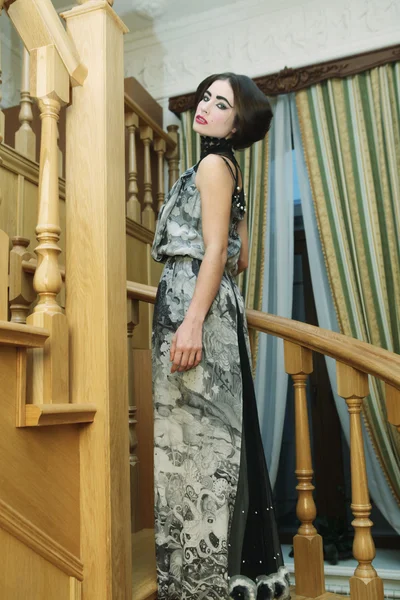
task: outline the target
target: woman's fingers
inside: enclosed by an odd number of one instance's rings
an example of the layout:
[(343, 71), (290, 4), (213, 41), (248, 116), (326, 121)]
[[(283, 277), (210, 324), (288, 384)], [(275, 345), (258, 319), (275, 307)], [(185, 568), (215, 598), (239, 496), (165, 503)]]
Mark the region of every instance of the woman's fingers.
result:
[(194, 350), (190, 352), (186, 368), (186, 370), (189, 370), (194, 367), (196, 359), (196, 351)]
[(176, 349), (176, 342), (177, 340), (176, 333), (172, 338), (170, 352), (170, 361), (173, 362), (174, 360), (175, 353)]
[(190, 351), (186, 350), (184, 350), (181, 357), (180, 364), (178, 370), (181, 372), (186, 370), (187, 368), (189, 358), (190, 354)]
[(201, 349), (196, 352), (196, 355), (193, 367), (197, 367), (200, 363), (202, 358), (202, 349)]
[(199, 365), (202, 357), (202, 350), (191, 350), (182, 351), (178, 348), (174, 348), (174, 354), (173, 363), (171, 369), (171, 373), (178, 371), (180, 372), (187, 371)]
[(171, 373), (173, 373), (177, 371), (180, 367), (181, 364), (182, 352), (175, 348), (173, 362), (171, 369)]

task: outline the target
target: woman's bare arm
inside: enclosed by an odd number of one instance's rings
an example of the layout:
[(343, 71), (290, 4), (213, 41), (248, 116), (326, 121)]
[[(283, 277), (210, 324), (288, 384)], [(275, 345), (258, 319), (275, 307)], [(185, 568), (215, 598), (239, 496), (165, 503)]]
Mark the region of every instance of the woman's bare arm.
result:
[(171, 359), (173, 363), (171, 372), (187, 370), (200, 363), (202, 350), (202, 329), (204, 320), (219, 289), (223, 273), (226, 265), (229, 227), (233, 192), (232, 177), (221, 156), (210, 154), (200, 163), (196, 178), (196, 185), (200, 192), (201, 200), (203, 238), (205, 246), (205, 253), (201, 265), (193, 297), (183, 323), (178, 329), (173, 339), (171, 347)]

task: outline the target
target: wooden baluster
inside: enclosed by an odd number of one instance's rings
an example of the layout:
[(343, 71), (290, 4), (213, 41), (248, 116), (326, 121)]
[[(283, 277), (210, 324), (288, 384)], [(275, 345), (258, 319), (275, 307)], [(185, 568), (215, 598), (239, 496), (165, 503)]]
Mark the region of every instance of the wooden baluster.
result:
[(57, 122), (57, 142), (58, 162), (58, 173), (59, 177), (63, 177), (63, 154), (61, 149), (59, 146), (59, 126)]
[(4, 321), (8, 321), (8, 293), (9, 271), (9, 240), (8, 235), (4, 231), (0, 229), (0, 320)]
[(153, 130), (148, 126), (142, 126), (140, 129), (140, 137), (144, 145), (144, 209), (142, 215), (142, 223), (148, 230), (155, 231), (155, 214), (153, 208), (152, 186), (151, 163), (150, 147), (153, 139)]
[[(2, 143), (4, 139), (5, 123), (5, 116), (3, 112), (0, 107), (0, 143)], [(1, 108), (2, 94), (2, 72), (1, 53), (2, 49), (1, 38), (0, 39), (0, 106)], [(1, 3), (0, 9), (0, 13), (1, 13), (1, 9), (3, 3)]]
[(311, 598), (315, 598), (325, 593), (322, 538), (317, 532), (313, 524), (316, 514), (316, 507), (312, 493), (315, 488), (312, 483), (313, 475), (306, 391), (307, 376), (313, 371), (312, 354), (310, 350), (289, 342), (285, 341), (284, 346), (286, 372), (292, 376), (294, 384), (295, 402), (296, 456), (296, 475), (299, 483), (296, 488), (298, 492), (297, 515), (301, 523), (298, 533), (294, 538), (294, 559), (296, 579), (296, 595)]
[(138, 223), (141, 223), (141, 205), (138, 196), (137, 171), (136, 142), (136, 131), (139, 125), (139, 117), (134, 113), (125, 113), (125, 126), (127, 127), (128, 135), (128, 199), (126, 209), (127, 217)]
[(60, 403), (69, 401), (68, 376), (68, 328), (66, 318), (56, 298), (62, 287), (62, 280), (57, 258), (61, 251), (58, 244), (60, 236), (59, 203), (57, 124), (62, 103), (67, 103), (69, 99), (69, 76), (54, 46), (47, 46), (33, 50), (31, 54), (33, 78), (32, 95), (38, 98), (42, 121), (38, 198), (39, 202), (38, 221), (36, 230), (38, 245), (35, 250), (38, 260), (34, 280), (34, 288), (38, 295), (38, 302), (32, 315), (28, 316), (27, 323), (48, 329), (50, 336), (44, 349), (33, 350), (33, 362), (32, 385), (30, 401), (34, 403)]
[(32, 104), (32, 100), (30, 96), (30, 59), (29, 52), (24, 48), (22, 73), (20, 109), (19, 115), (20, 127), (15, 136), (15, 149), (19, 152), (27, 157), (32, 161), (36, 161), (36, 136), (31, 127), (31, 122), (33, 121)]
[(386, 383), (386, 400), (387, 414), (387, 418), (390, 424), (397, 428), (400, 433), (400, 390), (397, 389)]
[(158, 181), (157, 204), (157, 212), (159, 212), (161, 208), (164, 201), (165, 194), (164, 171), (164, 158), (166, 150), (166, 144), (165, 140), (161, 138), (156, 138), (154, 146), (155, 152), (157, 153), (158, 159)]
[(169, 172), (169, 190), (170, 190), (179, 177), (179, 168), (180, 158), (178, 125), (168, 125), (167, 128), (168, 133), (172, 139), (177, 143), (174, 149), (166, 153), (166, 157), (168, 162)]
[(36, 296), (33, 287), (32, 276), (24, 272), (22, 265), (23, 261), (29, 261), (34, 258), (33, 254), (27, 250), (30, 242), (27, 238), (16, 236), (11, 239), (13, 247), (10, 254), (9, 300), (11, 316), (11, 321), (17, 323), (25, 324), (29, 314), (30, 307)]
[(369, 498), (365, 458), (361, 421), (361, 411), (363, 399), (369, 394), (368, 375), (357, 370), (348, 365), (337, 362), (337, 374), (338, 394), (346, 400), (350, 417), (350, 440), (352, 499), (351, 509), (355, 518), (352, 523), (355, 533), (353, 548), (353, 554), (358, 563), (354, 575), (350, 580), (350, 590), (351, 600), (384, 600), (383, 582), (377, 575), (372, 563), (376, 553), (371, 531), (373, 524), (369, 518), (371, 510), (371, 506)]
[(133, 367), (133, 352), (132, 341), (134, 329), (139, 322), (139, 301), (127, 298), (127, 322), (128, 366), (128, 383), (129, 405), (129, 428), (130, 450), (130, 481), (131, 503), (131, 521), (132, 533), (137, 532), (136, 521), (136, 514), (138, 506), (138, 458), (136, 453), (137, 443), (137, 437), (136, 428), (137, 422), (136, 418), (137, 408), (135, 405), (134, 390)]

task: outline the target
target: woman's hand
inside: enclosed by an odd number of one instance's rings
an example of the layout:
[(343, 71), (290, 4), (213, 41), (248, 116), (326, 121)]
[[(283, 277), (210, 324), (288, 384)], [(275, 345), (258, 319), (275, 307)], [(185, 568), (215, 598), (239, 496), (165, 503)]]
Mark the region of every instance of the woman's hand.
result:
[(172, 363), (171, 374), (177, 371), (182, 372), (195, 367), (200, 363), (202, 356), (202, 336), (203, 322), (198, 320), (185, 319), (177, 330), (172, 339), (170, 354), (170, 359)]

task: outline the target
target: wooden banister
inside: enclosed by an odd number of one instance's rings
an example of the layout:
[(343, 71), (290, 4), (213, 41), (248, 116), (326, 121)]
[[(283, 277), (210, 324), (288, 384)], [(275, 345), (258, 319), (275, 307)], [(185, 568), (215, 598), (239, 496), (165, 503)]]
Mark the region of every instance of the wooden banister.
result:
[(28, 2), (10, 2), (5, 5), (8, 14), (20, 36), (26, 48), (30, 53), (40, 47), (53, 47), (68, 73), (70, 81), (73, 86), (82, 85), (87, 76), (87, 68), (82, 63), (74, 43), (65, 30), (51, 0), (32, 0)]
[(353, 556), (359, 562), (354, 574), (350, 581), (350, 592), (352, 600), (384, 600), (383, 582), (372, 565), (372, 561), (375, 557), (375, 547), (371, 532), (372, 522), (369, 517), (372, 509), (369, 498), (364, 448), (361, 421), (361, 411), (364, 398), (369, 394), (368, 375), (338, 361), (337, 366), (337, 378), (338, 394), (346, 400), (350, 418), (350, 449), (351, 465), (352, 499), (351, 508), (355, 517), (352, 523), (355, 531), (353, 546)]
[[(248, 326), (261, 332), (285, 339), (285, 370), (292, 375), (295, 391), (296, 449), (296, 468), (298, 497), (297, 514), (301, 524), (298, 533), (294, 539), (294, 548), (296, 583), (296, 598), (325, 598), (325, 593), (322, 538), (315, 529), (313, 522), (316, 516), (316, 509), (313, 495), (311, 450), (306, 393), (307, 376), (312, 372), (312, 351), (334, 358), (337, 362), (338, 394), (345, 399), (348, 406), (350, 419), (350, 445), (351, 463), (353, 524), (355, 532), (353, 552), (358, 564), (350, 583), (352, 600), (384, 600), (383, 583), (372, 564), (376, 552), (371, 530), (373, 524), (370, 518), (371, 507), (369, 499), (365, 457), (361, 423), (361, 409), (363, 400), (368, 394), (368, 374), (372, 375), (386, 382), (386, 391), (389, 422), (400, 429), (400, 356), (350, 337), (303, 323), (253, 310), (246, 310)], [(128, 281), (127, 286), (128, 298), (149, 303), (155, 303), (157, 288)]]
[(167, 150), (173, 151), (177, 145), (175, 140), (156, 123), (127, 93), (124, 94), (125, 110), (127, 112), (133, 113), (138, 116), (140, 125), (143, 126), (147, 126), (151, 129), (153, 133), (155, 138), (159, 138), (165, 141)]
[[(400, 356), (351, 337), (304, 323), (254, 310), (247, 309), (246, 314), (249, 328), (278, 337), (303, 347), (336, 359), (362, 372), (367, 373), (380, 379), (400, 391)], [(154, 304), (156, 296), (156, 288), (151, 286), (127, 281), (127, 294), (132, 298)]]
[(38, 203), (38, 220), (36, 230), (38, 245), (35, 250), (38, 259), (33, 281), (38, 300), (33, 312), (27, 319), (27, 323), (49, 329), (51, 335), (44, 350), (35, 351), (32, 362), (32, 377), (28, 378), (28, 395), (29, 401), (36, 404), (51, 403), (69, 403), (68, 344), (68, 327), (66, 318), (56, 298), (62, 287), (62, 280), (58, 263), (58, 256), (61, 252), (58, 242), (60, 238), (59, 193), (59, 185), (58, 130), (57, 125), (61, 106), (69, 101), (69, 76), (54, 45), (48, 45), (33, 49), (30, 54), (33, 59), (32, 95), (38, 99), (42, 125), (40, 153)]
[(294, 383), (295, 409), (296, 468), (298, 498), (296, 514), (301, 523), (298, 533), (294, 538), (294, 558), (296, 578), (296, 594), (310, 598), (316, 598), (325, 593), (322, 538), (317, 532), (313, 524), (317, 514), (316, 507), (313, 496), (314, 485), (312, 483), (313, 475), (306, 390), (308, 376), (313, 370), (312, 351), (285, 340), (284, 346), (285, 364), (286, 372), (291, 375)]
[[(0, 143), (2, 143), (4, 139), (5, 127), (5, 116), (1, 108), (0, 109)], [(2, 47), (2, 42), (0, 39), (0, 103), (1, 105), (2, 97), (2, 65), (1, 61)]]
[(30, 94), (30, 56), (28, 51), (24, 47), (23, 56), (23, 62), (21, 83), (20, 102), (20, 111), (19, 115), (20, 127), (15, 136), (15, 149), (22, 154), (31, 160), (36, 161), (36, 136), (32, 129), (31, 124), (33, 120), (32, 105), (32, 100)]

